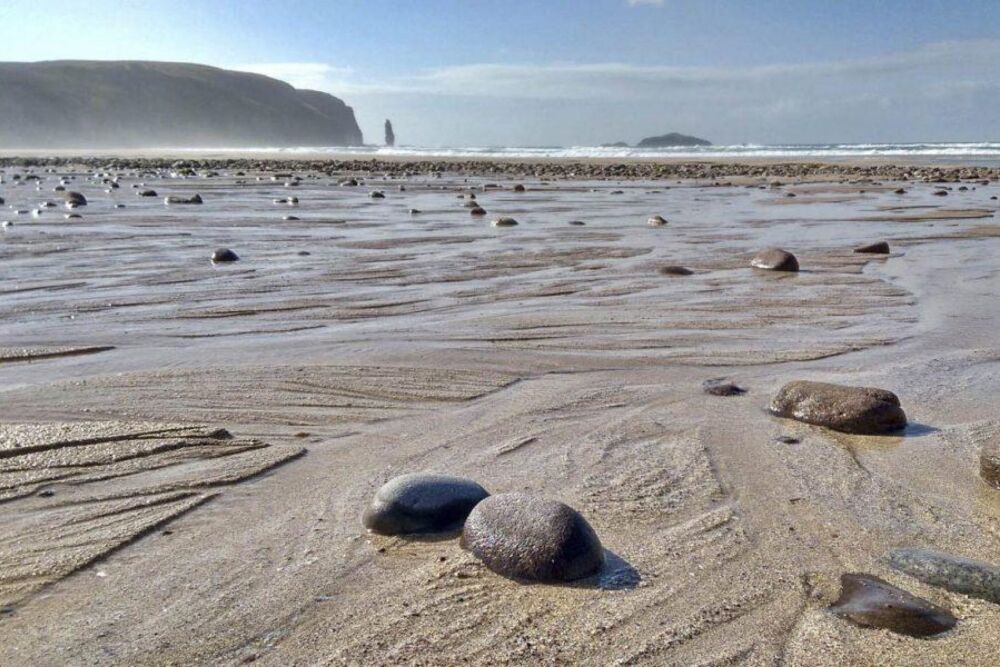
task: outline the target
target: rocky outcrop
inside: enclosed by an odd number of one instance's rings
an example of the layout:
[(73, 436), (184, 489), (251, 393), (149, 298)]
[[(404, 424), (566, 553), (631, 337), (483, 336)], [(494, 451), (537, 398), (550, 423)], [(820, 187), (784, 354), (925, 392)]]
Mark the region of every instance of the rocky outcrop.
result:
[(710, 141), (696, 137), (673, 132), (664, 135), (649, 137), (642, 139), (636, 146), (640, 148), (675, 147), (704, 146), (708, 146), (712, 145)]
[(261, 75), (192, 64), (138, 61), (53, 61), (33, 63), (0, 63), (0, 148), (79, 148), (325, 146), (362, 144), (362, 135), (351, 108), (337, 98), (322, 92), (296, 89), (287, 83)]

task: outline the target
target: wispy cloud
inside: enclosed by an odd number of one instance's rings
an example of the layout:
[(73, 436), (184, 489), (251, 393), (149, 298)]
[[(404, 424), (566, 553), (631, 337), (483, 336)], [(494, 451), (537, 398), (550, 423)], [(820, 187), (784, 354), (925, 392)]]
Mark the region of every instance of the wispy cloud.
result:
[(665, 0), (627, 0), (627, 4), (632, 7), (645, 5), (652, 6), (662, 6), (665, 4)]

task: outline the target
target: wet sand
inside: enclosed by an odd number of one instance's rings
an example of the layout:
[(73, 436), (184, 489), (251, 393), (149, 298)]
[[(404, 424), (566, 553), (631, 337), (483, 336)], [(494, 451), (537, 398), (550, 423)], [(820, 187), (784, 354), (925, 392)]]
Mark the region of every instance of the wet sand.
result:
[[(63, 165), (33, 170), (43, 180), (14, 184), (23, 167), (5, 167), (2, 244), (0, 387), (0, 665), (343, 664), (842, 665), (994, 665), (1000, 660), (1000, 606), (926, 585), (889, 568), (886, 557), (894, 546), (926, 547), (1000, 563), (1000, 493), (978, 478), (979, 447), (998, 434), (1000, 292), (998, 183), (857, 181), (857, 174), (812, 174), (801, 183), (748, 174), (721, 186), (705, 180), (558, 180), (500, 175), (295, 172), (301, 185), (271, 171), (220, 170), (215, 176), (121, 170), (120, 189), (107, 193), (89, 170)], [(568, 586), (523, 585), (494, 575), (451, 540), (405, 540), (365, 535), (359, 516), (376, 488), (395, 474), (427, 470), (471, 476), (492, 492), (526, 490), (564, 501), (584, 513), (610, 554), (599, 576)], [(898, 437), (850, 436), (771, 417), (763, 409), (781, 385), (797, 378), (882, 387), (898, 393), (912, 424)], [(842, 572), (869, 572), (948, 609), (960, 620), (955, 630), (929, 641), (856, 627), (828, 612)], [(796, 253), (802, 272), (780, 275), (750, 269), (753, 252), (770, 245)], [(68, 176), (90, 202), (70, 221), (53, 186)], [(700, 386), (711, 378), (730, 378), (749, 390), (743, 397), (706, 396)], [(853, 254), (853, 246), (886, 239), (890, 256)], [(204, 205), (164, 206), (163, 196), (197, 194)], [(235, 250), (241, 261), (213, 265), (208, 258), (220, 246)], [(472, 217), (458, 195), (472, 192), (488, 216)], [(662, 275), (663, 266), (687, 266), (690, 276)], [(499, 215), (516, 218), (518, 227), (490, 227)], [(350, 174), (365, 181), (359, 188), (336, 185)], [(61, 206), (22, 216), (45, 199)], [(656, 213), (670, 222), (661, 228), (645, 224)], [(136, 197), (140, 182), (159, 197)], [(298, 206), (272, 202), (293, 195)]]

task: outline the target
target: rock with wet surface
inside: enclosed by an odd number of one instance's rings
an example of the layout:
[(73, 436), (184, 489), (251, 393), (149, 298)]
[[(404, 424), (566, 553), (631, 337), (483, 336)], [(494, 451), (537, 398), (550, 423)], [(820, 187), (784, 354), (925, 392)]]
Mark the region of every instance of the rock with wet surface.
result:
[(560, 502), (524, 493), (507, 493), (490, 497), (478, 504), (469, 515), (463, 530), (462, 545), (480, 559), (491, 570), (503, 576), (517, 579), (546, 582), (572, 581), (594, 574), (604, 564), (604, 551), (595, 531), (577, 511)]
[(860, 246), (854, 248), (854, 253), (875, 254), (890, 254), (890, 247), (886, 241), (879, 241), (873, 243)]
[(474, 216), (479, 216), (486, 215), (487, 211), (481, 207), (475, 206), (470, 209), (470, 214)]
[(799, 271), (799, 264), (796, 257), (792, 254), (784, 250), (776, 248), (770, 248), (759, 252), (753, 257), (750, 263), (752, 267), (760, 269), (776, 271), (795, 272)]
[(136, 193), (138, 197), (158, 197), (157, 191), (149, 189), (141, 190)]
[(79, 192), (72, 191), (64, 193), (66, 207), (74, 207), (86, 206), (88, 202), (85, 196)]
[(808, 381), (795, 381), (785, 385), (770, 403), (769, 410), (774, 415), (829, 428), (846, 433), (876, 435), (903, 429), (907, 423), (905, 414), (896, 395), (886, 390), (866, 387), (855, 387)]
[(647, 223), (649, 226), (653, 226), (655, 227), (667, 225), (668, 223), (666, 219), (659, 215), (655, 215), (648, 218)]
[(234, 262), (239, 260), (239, 258), (235, 252), (226, 248), (221, 248), (214, 251), (211, 260), (215, 263)]
[(492, 226), (497, 227), (510, 227), (517, 226), (519, 223), (514, 219), (510, 217), (502, 217), (496, 219), (491, 222)]
[(833, 613), (863, 627), (884, 629), (914, 637), (929, 637), (952, 629), (957, 623), (957, 619), (947, 610), (894, 586), (875, 576), (856, 573), (848, 573), (841, 576), (841, 595), (830, 608)]
[(385, 484), (377, 491), (371, 505), (365, 510), (362, 521), (365, 527), (375, 533), (390, 535), (441, 532), (458, 528), (477, 504), (489, 496), (488, 492), (473, 480), (455, 476), (429, 473), (414, 473), (397, 476)]
[(900, 548), (892, 551), (889, 560), (892, 567), (925, 583), (959, 593), (1000, 604), (1000, 567), (992, 564), (925, 548)]
[(671, 276), (688, 276), (693, 275), (693, 271), (687, 268), (682, 266), (671, 265), (658, 268), (659, 274)]

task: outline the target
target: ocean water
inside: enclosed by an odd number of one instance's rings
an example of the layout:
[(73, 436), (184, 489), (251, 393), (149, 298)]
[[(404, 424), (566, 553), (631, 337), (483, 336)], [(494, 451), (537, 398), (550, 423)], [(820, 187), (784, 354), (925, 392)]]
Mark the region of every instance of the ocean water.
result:
[(798, 160), (820, 159), (831, 160), (887, 159), (916, 164), (933, 163), (990, 166), (1000, 166), (1000, 141), (969, 143), (876, 143), (854, 144), (784, 144), (766, 145), (754, 144), (659, 148), (654, 149), (627, 147), (501, 147), (497, 146), (471, 147), (372, 146), (350, 147), (257, 148), (244, 150), (256, 152), (293, 153), (325, 153), (373, 158), (394, 156), (440, 158), (621, 158), (671, 158), (694, 159), (713, 158), (736, 159), (771, 158)]

